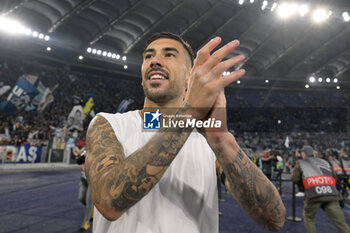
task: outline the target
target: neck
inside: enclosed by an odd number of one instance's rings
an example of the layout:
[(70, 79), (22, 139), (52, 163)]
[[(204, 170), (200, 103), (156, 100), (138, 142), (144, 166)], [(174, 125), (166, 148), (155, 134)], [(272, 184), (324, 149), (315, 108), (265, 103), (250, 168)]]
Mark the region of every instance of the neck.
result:
[(157, 103), (152, 101), (147, 98), (145, 98), (143, 109), (139, 111), (139, 113), (141, 116), (142, 118), (143, 112), (144, 111), (156, 111), (158, 108), (161, 113), (163, 113), (169, 115), (175, 114), (175, 113), (179, 107), (181, 107), (183, 103), (183, 98), (179, 98), (169, 101), (165, 103)]

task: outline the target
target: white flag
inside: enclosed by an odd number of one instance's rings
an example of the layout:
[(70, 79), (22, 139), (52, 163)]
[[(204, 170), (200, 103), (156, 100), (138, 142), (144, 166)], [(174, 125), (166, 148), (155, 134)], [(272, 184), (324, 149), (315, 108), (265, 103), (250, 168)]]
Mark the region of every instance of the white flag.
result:
[(51, 88), (46, 88), (45, 91), (42, 96), (40, 103), (38, 107), (38, 111), (43, 111), (46, 107), (46, 106), (54, 101), (54, 97), (50, 89)]
[(286, 148), (289, 148), (289, 136), (287, 136), (284, 144)]

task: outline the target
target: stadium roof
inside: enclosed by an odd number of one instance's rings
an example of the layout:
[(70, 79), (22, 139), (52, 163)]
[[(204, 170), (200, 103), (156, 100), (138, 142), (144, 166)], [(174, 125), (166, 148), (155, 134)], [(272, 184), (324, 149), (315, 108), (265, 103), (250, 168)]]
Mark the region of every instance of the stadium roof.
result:
[[(281, 88), (305, 89), (305, 84), (317, 88), (334, 89), (340, 85), (342, 90), (350, 89), (350, 22), (346, 21), (344, 12), (350, 12), (350, 0), (339, 0), (289, 1), (288, 12), (282, 12), (282, 6), (285, 1), (270, 0), (134, 0), (4, 0), (0, 2), (0, 15), (17, 20), (27, 27), (50, 36), (50, 41), (34, 42), (26, 50), (27, 52), (74, 64), (96, 67), (137, 78), (139, 77), (143, 51), (146, 39), (155, 32), (168, 31), (182, 35), (192, 46), (195, 51), (216, 35), (222, 36), (224, 43), (237, 38), (241, 41), (240, 47), (228, 56), (244, 54), (247, 59), (235, 69), (245, 68), (247, 73), (240, 83), (240, 87)], [(0, 33), (0, 40), (3, 49), (13, 46), (23, 50), (28, 44)], [(325, 9), (326, 16), (318, 22), (312, 20), (316, 9)], [(303, 17), (299, 11), (304, 3), (309, 9)], [(50, 45), (53, 49), (50, 53), (43, 49)], [(315, 77), (315, 82), (309, 82), (309, 77)], [(79, 55), (85, 56), (83, 60), (77, 59)], [(101, 54), (96, 54), (99, 49)]]

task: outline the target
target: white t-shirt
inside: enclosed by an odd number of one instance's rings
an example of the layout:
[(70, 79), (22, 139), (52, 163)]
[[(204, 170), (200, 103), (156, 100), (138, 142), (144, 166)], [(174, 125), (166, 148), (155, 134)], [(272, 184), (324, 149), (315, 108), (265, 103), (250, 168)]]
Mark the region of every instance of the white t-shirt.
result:
[[(206, 139), (195, 130), (191, 134), (178, 154), (160, 180), (149, 193), (133, 206), (129, 209), (118, 219), (112, 222), (106, 219), (95, 209), (93, 228), (94, 233), (218, 233), (218, 209), (217, 182), (215, 168), (215, 162), (216, 158), (214, 153), (207, 143)], [(117, 138), (123, 146), (124, 152), (126, 157), (147, 143), (153, 136), (155, 132), (142, 132), (142, 119), (137, 110), (121, 114), (116, 114), (100, 113), (99, 115), (107, 119), (111, 125), (115, 133)]]

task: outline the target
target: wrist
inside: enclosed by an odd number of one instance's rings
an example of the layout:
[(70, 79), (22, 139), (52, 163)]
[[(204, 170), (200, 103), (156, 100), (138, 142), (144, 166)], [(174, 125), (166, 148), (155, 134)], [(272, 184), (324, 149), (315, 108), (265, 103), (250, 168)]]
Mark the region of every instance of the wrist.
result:
[(226, 131), (227, 132), (222, 132), (218, 134), (215, 137), (207, 138), (208, 143), (213, 150), (216, 151), (221, 151), (229, 149), (231, 151), (235, 154), (240, 150), (239, 146), (236, 141), (235, 138), (230, 132)]

